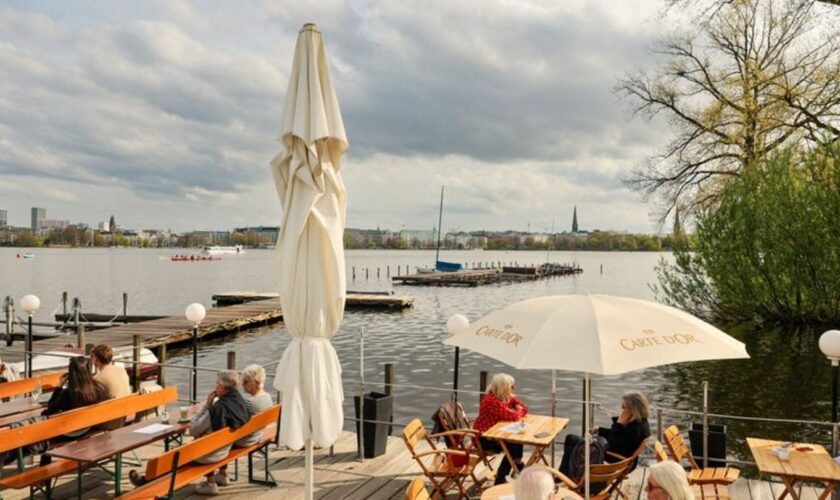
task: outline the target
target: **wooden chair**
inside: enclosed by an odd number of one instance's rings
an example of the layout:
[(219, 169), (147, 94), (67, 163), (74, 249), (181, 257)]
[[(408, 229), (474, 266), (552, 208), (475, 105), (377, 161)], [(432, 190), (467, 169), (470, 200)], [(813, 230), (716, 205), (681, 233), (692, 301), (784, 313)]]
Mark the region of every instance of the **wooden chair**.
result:
[(667, 454), (662, 444), (658, 439), (654, 443), (654, 451), (655, 457), (657, 462), (661, 462), (665, 461), (669, 459)]
[[(0, 452), (19, 450), (27, 446), (90, 427), (95, 427), (140, 411), (177, 401), (177, 387), (169, 387), (161, 391), (142, 395), (136, 394), (56, 414), (47, 419), (29, 424), (21, 427), (0, 429)], [(40, 489), (44, 485), (46, 497), (50, 497), (52, 485), (51, 480), (61, 475), (76, 471), (78, 464), (71, 460), (55, 460), (44, 466), (38, 466), (24, 470), (22, 457), (19, 453), (17, 473), (0, 478), (0, 487), (11, 489), (31, 488)]]
[[(246, 455), (248, 459), (248, 476), (249, 482), (275, 487), (276, 483), (269, 470), (268, 455), (268, 445), (274, 441), (277, 423), (280, 415), (280, 404), (275, 406), (252, 417), (247, 424), (236, 430), (225, 428), (200, 437), (189, 443), (149, 460), (146, 467), (145, 477), (149, 482), (117, 498), (124, 499), (133, 499), (154, 500), (160, 498), (172, 499), (176, 491), (211, 472)], [(223, 460), (210, 464), (199, 464), (194, 461), (225, 446), (231, 445), (238, 440), (256, 432), (264, 428), (260, 442), (250, 447), (233, 447)], [(265, 480), (254, 479), (253, 468), (253, 455), (256, 453), (262, 454), (265, 462)]]
[(420, 477), (418, 478), (414, 478), (409, 484), (405, 493), (405, 500), (430, 500), (431, 498), (425, 486), (424, 479)]
[[(627, 498), (625, 494), (619, 489), (621, 483), (633, 466), (634, 459), (628, 458), (615, 463), (595, 464), (590, 465), (590, 484), (606, 483), (606, 487), (602, 491), (598, 492), (590, 491), (590, 498), (593, 500), (608, 500), (616, 493), (623, 498)], [(577, 483), (563, 474), (553, 469), (549, 468), (547, 469), (557, 478), (564, 483), (564, 486), (580, 495), (584, 495), (586, 478), (582, 477)]]
[(639, 457), (646, 448), (649, 437), (643, 440), (636, 449), (629, 457), (625, 457), (617, 453), (607, 451), (608, 456), (621, 460), (631, 460), (631, 466), (627, 468), (623, 476), (617, 481), (616, 492), (623, 498), (627, 498), (626, 496), (620, 487), (623, 482), (636, 467), (637, 466)]
[(673, 425), (666, 429), (664, 435), (665, 443), (675, 461), (679, 463), (686, 457), (691, 467), (688, 477), (691, 484), (722, 484), (726, 485), (734, 483), (738, 478), (740, 473), (739, 469), (727, 466), (720, 468), (709, 468), (703, 469), (699, 467), (692, 455), (690, 448), (681, 435), (677, 426)]
[(0, 383), (0, 399), (4, 399), (21, 395), (33, 392), (39, 387), (46, 392), (55, 389), (60, 383), (60, 378), (63, 372), (52, 372), (41, 375), (9, 382)]
[[(403, 439), (409, 452), (420, 467), (424, 475), (431, 482), (433, 496), (437, 494), (445, 498), (447, 491), (454, 488), (458, 490), (458, 498), (469, 498), (468, 489), (465, 484), (466, 480), (471, 478), (479, 490), (486, 478), (479, 480), (475, 475), (475, 468), (482, 460), (477, 451), (470, 452), (460, 449), (440, 449), (435, 446), (434, 439), (450, 436), (460, 436), (463, 440), (471, 434), (461, 431), (450, 431), (434, 434), (428, 434), (419, 419), (414, 419), (405, 428), (403, 432)], [(461, 457), (465, 465), (456, 465), (453, 461), (453, 457)], [(425, 451), (417, 449), (424, 440), (428, 446), (429, 450)]]
[(730, 500), (730, 495), (728, 490), (728, 486), (721, 484), (708, 483), (710, 484), (694, 485), (692, 487), (694, 494), (695, 500)]
[(449, 449), (465, 449), (476, 448), (485, 466), (495, 476), (494, 469), (490, 461), (497, 453), (484, 450), (480, 440), (480, 431), (472, 429), (472, 424), (467, 416), (463, 406), (458, 402), (448, 401), (441, 405), (436, 413), (437, 422), (444, 433), (452, 431), (463, 431), (469, 435), (466, 439), (460, 439), (457, 434), (447, 435), (445, 439)]

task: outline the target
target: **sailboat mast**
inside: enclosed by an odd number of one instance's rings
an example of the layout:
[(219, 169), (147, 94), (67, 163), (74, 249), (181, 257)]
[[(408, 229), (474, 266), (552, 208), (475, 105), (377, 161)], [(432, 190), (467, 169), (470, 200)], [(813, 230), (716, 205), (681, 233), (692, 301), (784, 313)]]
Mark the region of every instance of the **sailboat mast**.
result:
[(436, 254), (435, 263), (435, 268), (437, 267), (437, 263), (439, 259), (439, 255), (441, 243), (442, 223), (442, 211), (444, 195), (444, 185), (441, 188), (441, 195), (439, 213), (438, 233)]

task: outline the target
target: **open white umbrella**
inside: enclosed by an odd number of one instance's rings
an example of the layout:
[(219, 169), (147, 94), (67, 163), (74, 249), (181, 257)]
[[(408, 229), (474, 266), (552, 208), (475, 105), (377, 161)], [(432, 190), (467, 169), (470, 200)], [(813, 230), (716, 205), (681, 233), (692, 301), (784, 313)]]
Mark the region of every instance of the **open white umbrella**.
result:
[(280, 266), (280, 299), (286, 327), (292, 338), (277, 367), (274, 387), (282, 393), (280, 438), (289, 448), (297, 450), (306, 445), (306, 498), (312, 498), (312, 443), (325, 448), (335, 443), (343, 427), (343, 394), (340, 363), (330, 340), (336, 333), (342, 320), (346, 293), (343, 235), (346, 209), (345, 190), (339, 172), (341, 159), (348, 146), (337, 98), (331, 84), (321, 33), (314, 24), (307, 24), (299, 31), (283, 115), (283, 128), (280, 138), (285, 150), (271, 161), (271, 169), (283, 209), (277, 248)]
[[(681, 310), (658, 303), (639, 299), (604, 295), (561, 295), (536, 298), (515, 303), (456, 330), (444, 343), (478, 352), (520, 369), (540, 369), (580, 371), (586, 373), (587, 395), (590, 374), (614, 375), (649, 367), (682, 362), (718, 359), (749, 358), (745, 346), (717, 328)], [(586, 474), (589, 475), (588, 445), (586, 451)], [(585, 422), (589, 421), (587, 400)], [(588, 499), (589, 486), (587, 481), (586, 494)]]

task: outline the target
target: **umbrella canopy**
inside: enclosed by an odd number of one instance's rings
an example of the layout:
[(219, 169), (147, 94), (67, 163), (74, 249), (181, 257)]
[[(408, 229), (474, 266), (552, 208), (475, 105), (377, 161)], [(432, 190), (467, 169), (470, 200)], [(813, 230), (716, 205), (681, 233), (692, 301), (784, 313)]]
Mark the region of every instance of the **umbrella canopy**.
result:
[(292, 338), (277, 367), (274, 387), (283, 393), (280, 438), (290, 449), (301, 449), (309, 439), (323, 448), (336, 442), (343, 426), (341, 366), (330, 340), (335, 334), (342, 320), (346, 293), (343, 235), (346, 209), (345, 189), (339, 173), (341, 159), (348, 146), (337, 98), (330, 80), (326, 55), (320, 32), (314, 24), (303, 25), (298, 36), (282, 120), (283, 130), (280, 138), (285, 150), (271, 161), (271, 169), (283, 209), (277, 248), (280, 265), (280, 298), (286, 327)]
[(749, 358), (744, 345), (715, 327), (683, 311), (659, 303), (638, 299), (604, 295), (558, 295), (525, 300), (492, 313), (456, 331), (445, 343), (478, 352), (520, 369), (558, 369), (605, 375), (614, 375), (649, 367), (681, 362), (720, 359)]

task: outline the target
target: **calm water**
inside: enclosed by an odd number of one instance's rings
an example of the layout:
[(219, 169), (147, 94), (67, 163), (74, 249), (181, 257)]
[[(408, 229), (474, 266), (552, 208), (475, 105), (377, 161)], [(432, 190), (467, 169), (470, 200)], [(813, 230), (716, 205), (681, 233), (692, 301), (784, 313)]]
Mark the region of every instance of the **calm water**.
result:
[[(344, 369), (347, 415), (353, 410), (349, 396), (359, 392), (361, 335), (364, 331), (364, 380), (378, 384), (383, 381), (383, 363), (396, 363), (397, 383), (451, 388), (454, 349), (443, 346), (446, 318), (459, 312), (473, 319), (518, 300), (550, 294), (605, 293), (653, 299), (649, 284), (655, 282), (655, 264), (670, 254), (607, 252), (500, 252), (442, 251), (441, 259), (458, 262), (515, 262), (532, 265), (547, 261), (575, 263), (584, 270), (583, 274), (525, 283), (494, 285), (475, 288), (392, 287), (397, 293), (415, 296), (414, 308), (401, 313), (348, 312), (334, 343)], [(35, 249), (35, 260), (16, 259), (19, 249), (0, 248), (0, 298), (9, 294), (18, 299), (26, 293), (36, 293), (43, 302), (37, 318), (45, 320), (60, 306), (61, 291), (80, 297), (85, 311), (116, 314), (121, 311), (123, 291), (129, 293), (129, 314), (182, 314), (186, 304), (197, 301), (211, 307), (211, 294), (230, 290), (274, 291), (278, 273), (273, 251), (253, 251), (218, 262), (174, 263), (160, 258), (176, 252), (169, 250), (99, 249)], [(643, 391), (655, 403), (674, 408), (699, 411), (702, 401), (702, 381), (710, 381), (712, 412), (765, 417), (826, 420), (830, 418), (830, 371), (816, 344), (819, 333), (723, 328), (746, 343), (751, 360), (682, 364), (639, 371), (615, 377), (595, 377), (592, 396), (608, 408), (617, 408), (620, 395), (631, 388)], [(224, 368), (226, 351), (236, 350), (240, 367), (249, 362), (276, 363), (289, 340), (281, 325), (201, 343), (200, 366)], [(376, 251), (347, 252), (348, 290), (391, 290), (386, 270), (432, 264), (434, 251)], [(480, 370), (509, 372), (517, 378), (517, 388), (536, 413), (549, 413), (550, 373), (514, 370), (480, 355), (464, 352), (461, 357), (461, 389), (477, 390)], [(743, 437), (751, 435), (829, 442), (830, 434), (819, 427), (784, 424), (763, 424), (728, 421), (730, 449), (744, 458)], [(417, 416), (428, 421), (438, 404), (448, 398), (448, 393), (401, 387), (395, 391), (397, 420), (403, 423)], [(558, 372), (558, 398), (579, 401), (582, 391), (581, 374)], [(581, 405), (566, 401), (558, 403), (558, 414), (572, 418), (570, 429), (580, 431)], [(182, 383), (181, 392), (186, 395), (185, 374), (170, 369), (168, 379)], [(475, 415), (477, 396), (464, 395), (468, 413)], [(211, 389), (212, 376), (200, 377), (201, 392)], [(687, 424), (688, 418), (666, 416), (665, 423)], [(595, 415), (599, 423), (607, 422), (608, 413), (602, 410)], [(174, 361), (186, 361), (182, 352), (174, 351)], [(356, 279), (350, 277), (355, 265)]]

